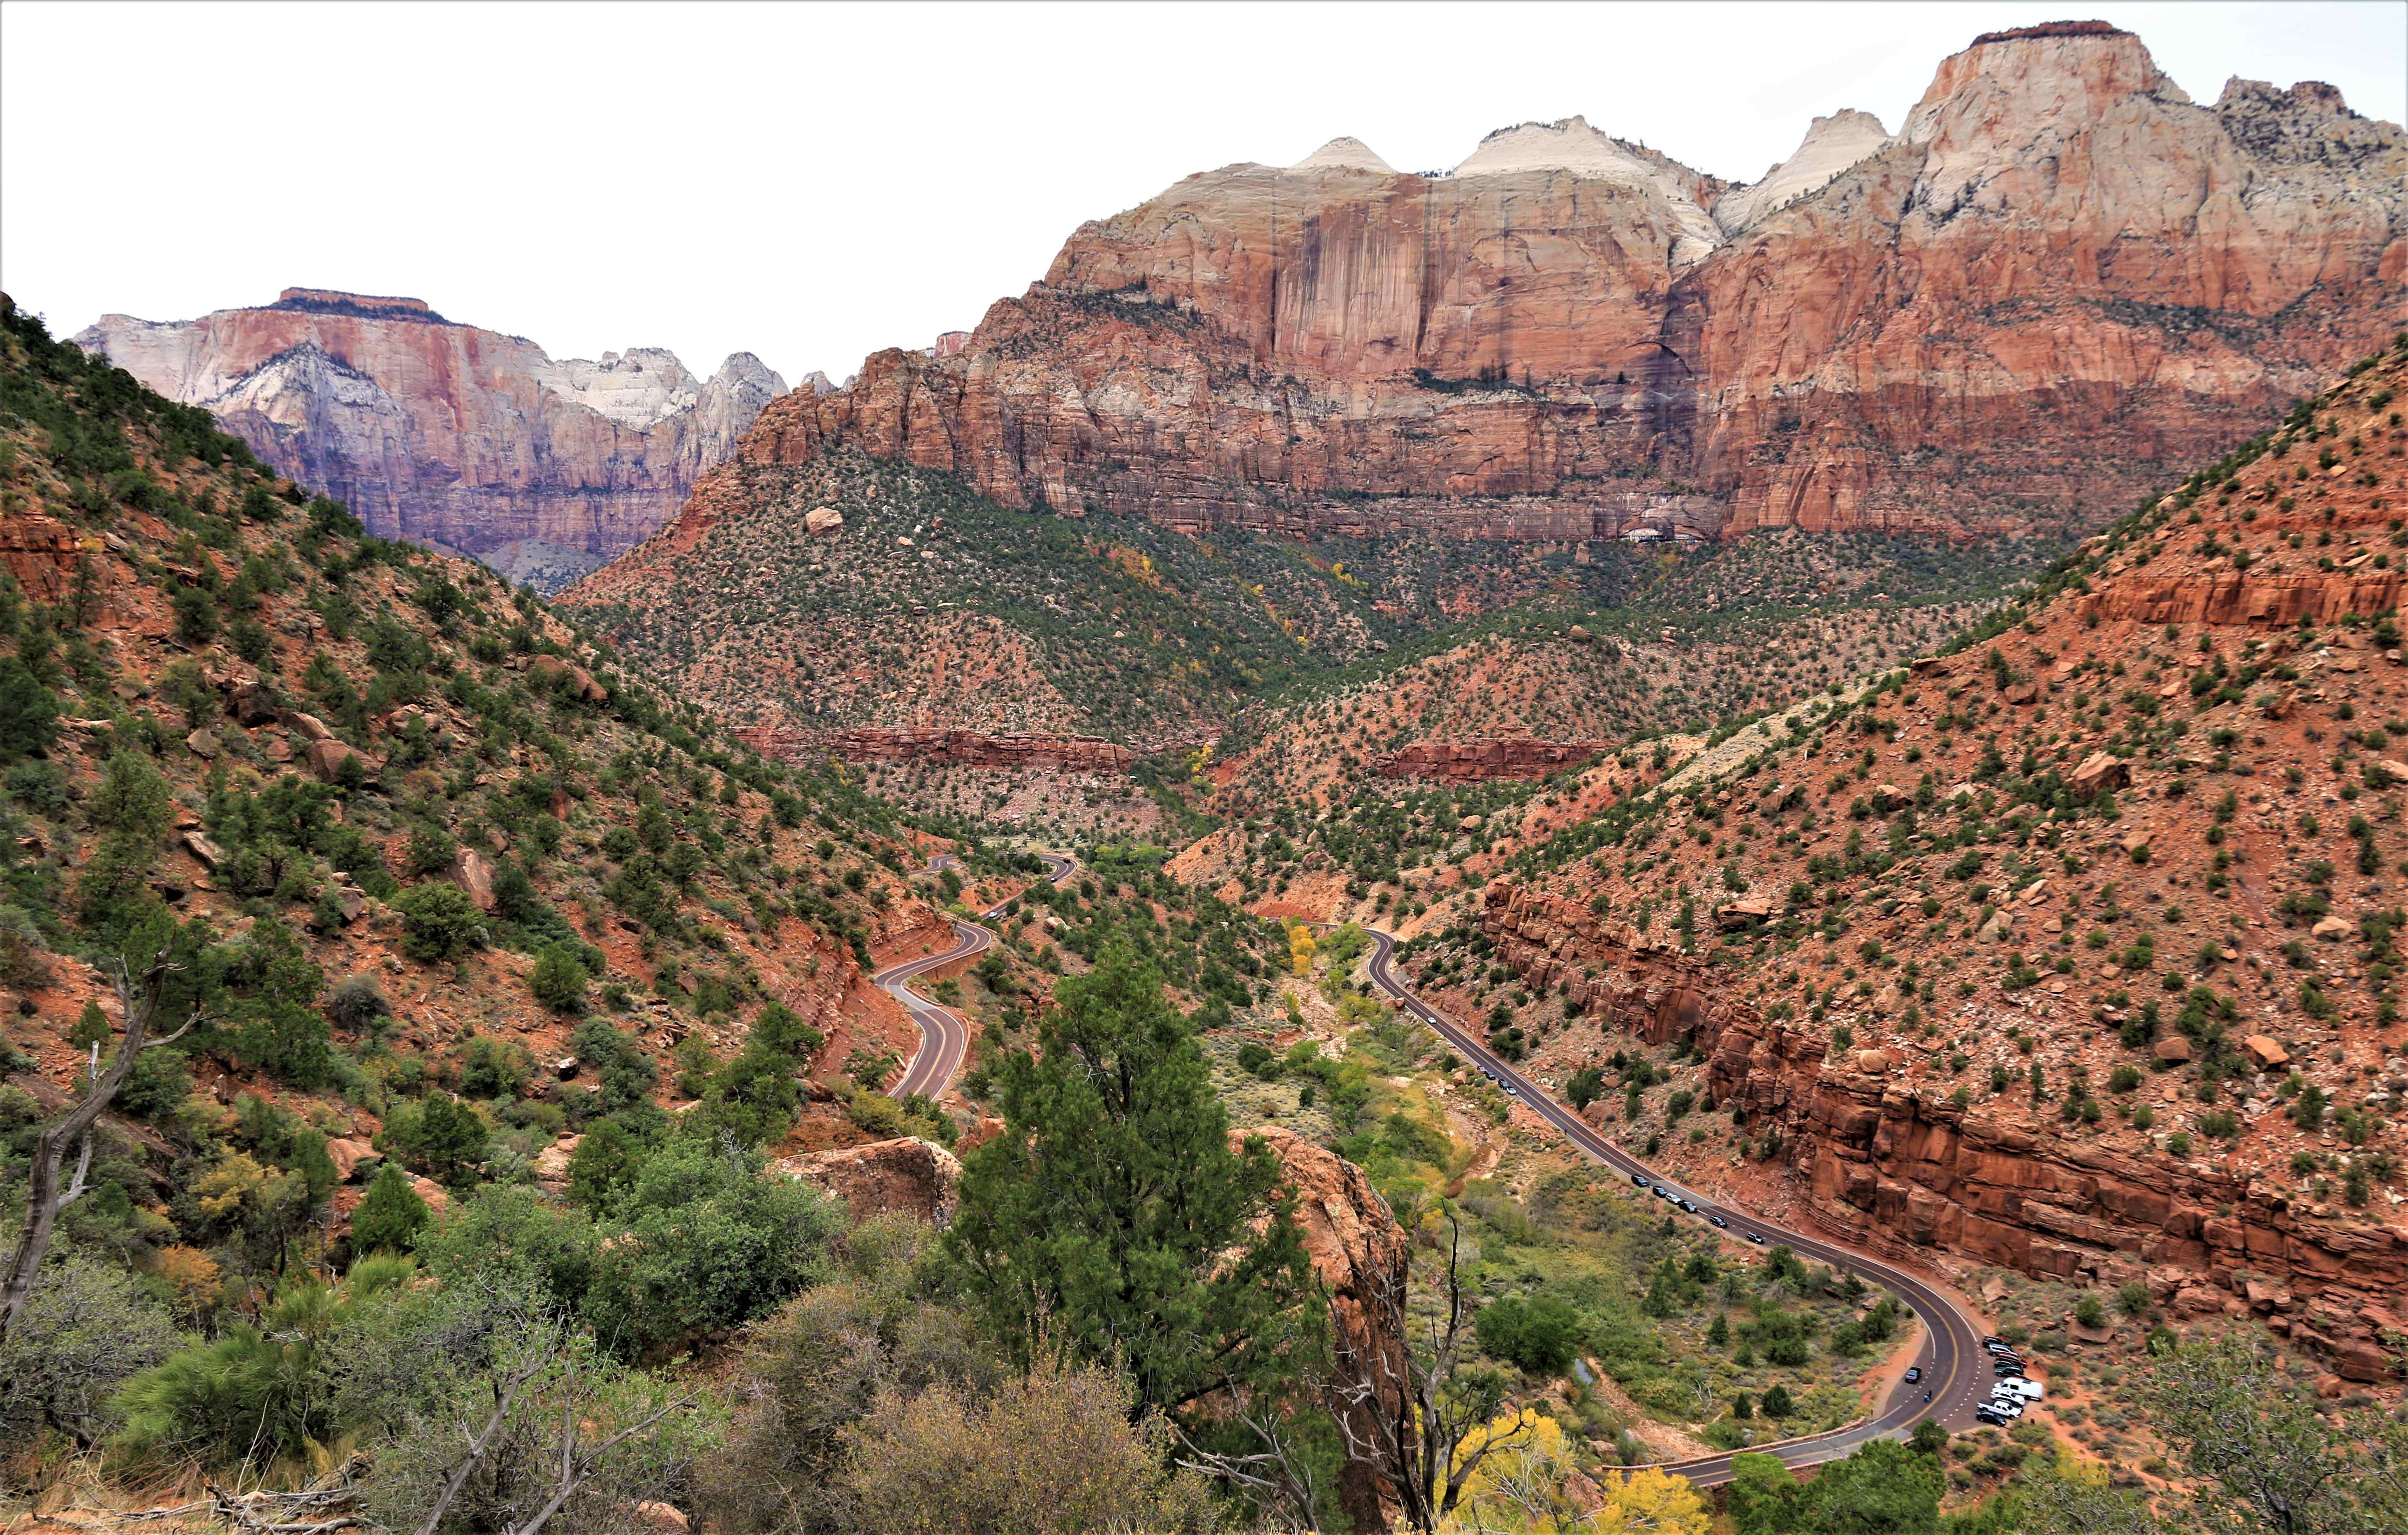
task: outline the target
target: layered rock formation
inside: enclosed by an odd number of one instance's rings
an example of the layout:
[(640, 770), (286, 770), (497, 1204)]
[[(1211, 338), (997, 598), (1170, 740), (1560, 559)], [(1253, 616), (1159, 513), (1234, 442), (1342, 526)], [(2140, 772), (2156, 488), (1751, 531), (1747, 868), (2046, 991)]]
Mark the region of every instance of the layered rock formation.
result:
[(1970, 1109), (1897, 1071), (1905, 1057), (1881, 1049), (1834, 1051), (1821, 1030), (1767, 1018), (1701, 963), (1564, 897), (1505, 879), (1486, 890), (1484, 924), (1501, 958), (1535, 990), (1562, 986), (1572, 1006), (1656, 1046), (1685, 1039), (1707, 1058), (1706, 1100), (1787, 1133), (1786, 1159), (1815, 1218), (1860, 1247), (1895, 1257), (1937, 1251), (2035, 1275), (2107, 1287), (2140, 1280), (2180, 1313), (2253, 1312), (2275, 1317), (2297, 1341), (2317, 1345), (2345, 1380), (2387, 1381), (2397, 1365), (2367, 1311), (2408, 1291), (2408, 1231), (2374, 1221), (2317, 1218), (2280, 1183), (2200, 1162), (2169, 1168), (2162, 1159), (2060, 1134), (2000, 1099)]
[(422, 301), (288, 288), (276, 304), (162, 323), (110, 314), (74, 338), (172, 399), (207, 408), (277, 471), (343, 499), (379, 536), (422, 539), (498, 559), (496, 563), (552, 585), (634, 545), (673, 516), (700, 473), (726, 458), (765, 404), (785, 391), (783, 381), (748, 352), (730, 356), (709, 380), (696, 380), (669, 351), (643, 348), (594, 360), (553, 360), (532, 341), (449, 322)]
[(1293, 167), (1238, 165), (1192, 176), (1136, 209), (1082, 227), (1026, 294), (996, 303), (956, 355), (882, 351), (846, 390), (775, 401), (740, 449), (750, 465), (797, 465), (840, 443), (961, 473), (1004, 503), (1136, 511), (1180, 525), (1358, 531), (1420, 526), (1483, 538), (1612, 538), (1642, 525), (1649, 497), (1696, 496), (1713, 509), (1707, 529), (1990, 529), (2109, 505), (2277, 402), (2312, 391), (2395, 326), (2408, 286), (2408, 144), (2399, 127), (2352, 115), (2329, 88), (2232, 82), (2212, 107), (2191, 103), (2135, 37), (2100, 23), (2065, 23), (1985, 36), (1947, 61), (1895, 137), (1860, 111), (1818, 119), (1797, 152), (1751, 186), (1730, 186), (1573, 120), (1501, 130), (1449, 174), (1399, 174), (1358, 140), (1339, 139)]

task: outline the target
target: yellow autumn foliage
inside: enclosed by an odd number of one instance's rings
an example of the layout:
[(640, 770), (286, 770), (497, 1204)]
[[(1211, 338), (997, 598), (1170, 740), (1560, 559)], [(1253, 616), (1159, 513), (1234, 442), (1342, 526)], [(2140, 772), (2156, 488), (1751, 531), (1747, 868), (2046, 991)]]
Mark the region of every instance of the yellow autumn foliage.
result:
[(1449, 1528), (1453, 1531), (1498, 1535), (1706, 1535), (1713, 1525), (1706, 1502), (1687, 1479), (1653, 1467), (1626, 1473), (1602, 1468), (1583, 1486), (1576, 1452), (1557, 1420), (1527, 1408), (1501, 1414), (1466, 1438), (1456, 1451), (1455, 1467), (1478, 1459)]
[(1299, 922), (1289, 928), (1292, 969), (1299, 977), (1310, 975), (1318, 948), (1317, 941), (1312, 929)]
[(269, 1172), (247, 1155), (239, 1152), (230, 1155), (195, 1183), (194, 1190), (200, 1209), (212, 1219), (223, 1219), (240, 1208), (246, 1199), (263, 1189), (268, 1182)]

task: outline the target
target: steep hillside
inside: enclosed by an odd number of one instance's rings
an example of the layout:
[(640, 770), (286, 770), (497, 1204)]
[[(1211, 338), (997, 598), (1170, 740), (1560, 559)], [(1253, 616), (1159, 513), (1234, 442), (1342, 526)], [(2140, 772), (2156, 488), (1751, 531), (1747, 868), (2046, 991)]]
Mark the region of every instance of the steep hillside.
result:
[(2408, 295), (2408, 137), (2349, 111), (2330, 87), (2231, 81), (2214, 104), (2191, 103), (2132, 35), (2092, 21), (1986, 35), (1946, 61), (1895, 136), (1860, 112), (1819, 121), (1797, 153), (1754, 186), (1732, 188), (1574, 119), (1500, 129), (1450, 173), (1401, 174), (1350, 139), (1288, 168), (1242, 164), (1191, 175), (1139, 208), (1082, 226), (1026, 294), (996, 302), (958, 352), (881, 351), (847, 390), (776, 400), (745, 438), (719, 493), (736, 498), (750, 466), (804, 465), (842, 446), (961, 476), (999, 503), (1145, 516), (1171, 526), (1571, 540), (1769, 528), (1983, 531), (2071, 526), (2210, 452), (2384, 340)]
[(2408, 337), (2334, 388), (2082, 546), (2019, 608), (1860, 692), (1785, 714), (1522, 846), (1497, 878), (1425, 919), (1412, 960), (1426, 983), (1562, 1083), (1585, 1074), (1590, 1116), (1705, 1179), (1791, 1203), (1862, 1242), (2101, 1285), (2142, 1284), (2180, 1315), (2257, 1313), (2349, 1381), (2388, 1380), (2398, 1370), (2408, 1255), (2399, 1112), (2408, 1083), (2396, 982), (2407, 864), (2407, 682), (2396, 614), (2408, 574)]
[(697, 380), (668, 351), (640, 348), (599, 359), (552, 359), (533, 341), (447, 321), (422, 301), (288, 288), (273, 306), (221, 310), (193, 321), (154, 322), (110, 314), (74, 338), (172, 400), (205, 408), (276, 472), (343, 500), (376, 536), (429, 541), (482, 557), (511, 579), (552, 590), (638, 542), (673, 516), (698, 475), (727, 457), (739, 436), (786, 384), (748, 352), (730, 356), (710, 380)]
[[(882, 1079), (918, 1036), (867, 973), (877, 959), (951, 942), (945, 917), (910, 879), (924, 862), (910, 830), (847, 782), (762, 760), (632, 677), (524, 590), (513, 595), (485, 568), (366, 535), (344, 509), (269, 472), (208, 420), (49, 337), (9, 304), (0, 369), (1, 753), (6, 756), (5, 960), (6, 1125), (58, 1101), (122, 1010), (111, 978), (168, 956), (168, 1006), (205, 1006), (212, 1019), (181, 1046), (144, 1058), (106, 1164), (133, 1202), (117, 1201), (124, 1241), (215, 1248), (225, 1224), (186, 1207), (230, 1155), (289, 1169), (332, 1155), (332, 1174), (287, 1216), (331, 1242), (380, 1155), (442, 1183), (560, 1177), (576, 1133), (609, 1118), (638, 1129), (678, 1098), (802, 1145), (866, 1138), (838, 1107), (796, 1114), (793, 1077)], [(449, 1114), (479, 1151), (435, 1148), (425, 1125)], [(752, 1062), (759, 1094), (711, 1073), (728, 1057)]]
[(1930, 539), (1772, 536), (1742, 545), (1641, 544), (1516, 545), (1400, 534), (1295, 539), (1229, 530), (1199, 538), (1137, 517), (1017, 511), (988, 501), (955, 477), (848, 451), (799, 466), (733, 466), (703, 485), (675, 524), (561, 596), (651, 674), (675, 680), (682, 696), (780, 755), (834, 748), (850, 759), (930, 761), (986, 769), (1123, 770), (1135, 755), (1276, 730), (1294, 706), (1339, 688), (1383, 689), (1410, 662), (1461, 672), (1468, 636), (1558, 636), (1572, 624), (1650, 639), (1672, 624), (1690, 650), (1635, 699), (1623, 690), (1583, 698), (1579, 660), (1612, 655), (1543, 643), (1524, 674), (1550, 702), (1526, 710), (1483, 690), (1458, 695), (1462, 716), (1419, 720), (1418, 734), (1460, 739), (1530, 730), (1612, 735), (1762, 708), (1828, 681), (1861, 637), (1866, 652), (1922, 645), (2057, 547), (2031, 539), (1959, 552)]

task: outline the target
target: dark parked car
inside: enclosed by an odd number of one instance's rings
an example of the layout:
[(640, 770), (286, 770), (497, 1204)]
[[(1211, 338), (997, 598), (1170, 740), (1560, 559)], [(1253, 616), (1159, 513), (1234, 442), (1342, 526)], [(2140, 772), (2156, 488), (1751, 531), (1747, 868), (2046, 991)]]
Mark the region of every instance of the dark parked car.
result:
[(1643, 1188), (1649, 1186), (1649, 1179), (1643, 1174), (1631, 1174), (1631, 1180), (1634, 1185)]
[(1693, 1213), (1697, 1212), (1698, 1207), (1689, 1199), (1684, 1198), (1675, 1201), (1678, 1207), (1684, 1212)]

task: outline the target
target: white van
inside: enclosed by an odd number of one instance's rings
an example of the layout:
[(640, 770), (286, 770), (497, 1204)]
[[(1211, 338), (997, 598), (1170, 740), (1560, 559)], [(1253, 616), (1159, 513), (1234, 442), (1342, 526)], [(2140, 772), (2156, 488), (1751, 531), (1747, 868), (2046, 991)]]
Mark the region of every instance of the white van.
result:
[(2011, 1378), (1999, 1381), (1995, 1389), (1997, 1394), (2011, 1394), (2028, 1401), (2038, 1401), (2043, 1399), (2045, 1395), (2044, 1384), (2026, 1378)]

